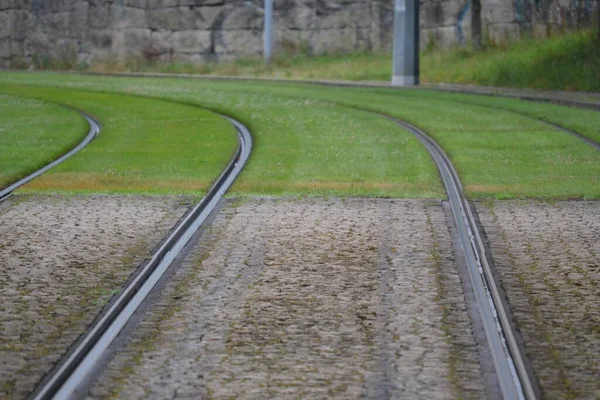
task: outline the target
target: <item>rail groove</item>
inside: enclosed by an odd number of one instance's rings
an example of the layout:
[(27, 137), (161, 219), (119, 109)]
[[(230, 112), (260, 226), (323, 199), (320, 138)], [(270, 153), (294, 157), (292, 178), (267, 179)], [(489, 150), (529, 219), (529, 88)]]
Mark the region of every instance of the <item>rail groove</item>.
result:
[(390, 119), (413, 134), (424, 144), (437, 166), (445, 186), (464, 253), (471, 282), (479, 310), (501, 390), (505, 399), (524, 399), (531, 400), (536, 399), (536, 394), (526, 368), (513, 332), (499, 292), (494, 280), (483, 243), (471, 208), (463, 193), (462, 185), (452, 164), (440, 146), (424, 132), (414, 126), (402, 121), (386, 115)]
[(92, 117), (84, 113), (81, 113), (88, 123), (90, 128), (88, 133), (84, 139), (78, 145), (62, 156), (38, 170), (5, 188), (0, 191), (0, 202), (1, 202), (9, 197), (13, 191), (24, 185), (54, 167), (63, 162), (78, 152), (90, 143), (100, 132), (100, 124)]
[[(95, 362), (116, 336), (183, 247), (208, 216), (241, 170), (249, 155), (251, 147), (251, 138), (248, 130), (236, 121), (231, 120), (238, 131), (241, 143), (234, 158), (206, 196), (177, 228), (135, 279), (122, 292), (112, 306), (71, 354), (34, 394), (34, 399), (59, 398), (69, 398), (76, 393), (78, 386), (89, 372)], [(405, 122), (381, 113), (416, 136), (426, 147), (437, 166), (445, 186), (467, 263), (469, 274), (503, 396), (507, 399), (533, 399), (537, 398), (493, 277), (484, 246), (471, 208), (463, 193), (462, 185), (453, 166), (441, 147), (424, 132)], [(592, 140), (554, 123), (526, 115), (526, 117), (544, 122), (568, 133), (576, 135), (598, 149), (598, 144)], [(42, 173), (56, 164), (47, 167)]]
[(88, 332), (70, 354), (65, 357), (58, 365), (42, 382), (33, 395), (32, 399), (61, 399), (77, 397), (84, 394), (77, 391), (92, 370), (97, 360), (113, 341), (159, 280), (183, 248), (208, 217), (239, 174), (247, 161), (252, 147), (252, 138), (247, 128), (234, 119), (227, 117), (237, 130), (239, 138), (239, 146), (232, 160), (204, 197), (175, 229), (140, 272), (121, 292), (111, 306)]

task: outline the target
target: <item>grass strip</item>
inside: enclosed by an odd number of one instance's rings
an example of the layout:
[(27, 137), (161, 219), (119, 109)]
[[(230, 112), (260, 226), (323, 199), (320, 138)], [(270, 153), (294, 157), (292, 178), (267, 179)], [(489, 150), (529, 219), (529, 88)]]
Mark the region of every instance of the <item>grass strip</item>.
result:
[[(292, 96), (308, 96), (346, 105), (364, 108), (401, 118), (425, 130), (445, 149), (455, 165), (463, 181), (467, 195), (473, 198), (598, 198), (600, 194), (600, 152), (580, 140), (521, 114), (534, 115), (536, 111), (551, 121), (563, 116), (562, 124), (597, 139), (600, 113), (558, 106), (532, 103), (510, 99), (457, 95), (416, 90), (394, 91), (379, 89), (367, 89), (329, 88), (320, 91), (308, 86), (253, 83), (255, 90)], [(239, 88), (237, 84), (227, 83), (232, 87)], [(222, 87), (225, 83), (215, 82)]]
[(85, 136), (88, 130), (85, 119), (73, 111), (52, 103), (31, 99), (0, 94), (0, 188), (4, 188), (48, 164), (61, 156), (77, 145)]
[[(347, 109), (328, 103), (306, 99), (293, 99), (273, 96), (266, 94), (223, 93), (215, 90), (207, 91), (199, 88), (188, 91), (192, 87), (166, 87), (159, 91), (154, 90), (160, 86), (148, 85), (138, 93), (195, 103), (225, 113), (232, 113), (250, 128), (254, 136), (255, 146), (250, 162), (233, 188), (234, 193), (254, 195), (279, 195), (298, 196), (307, 195), (340, 196), (440, 198), (445, 195), (436, 170), (426, 151), (414, 137), (391, 122), (380, 118), (374, 118), (368, 113)], [(144, 115), (152, 114), (139, 112), (138, 120), (142, 121)], [(96, 85), (89, 87), (101, 90), (106, 89)], [(130, 88), (105, 88), (117, 91)], [(100, 183), (105, 186), (111, 183), (106, 181)], [(178, 168), (174, 163), (168, 168)]]
[[(8, 85), (0, 85), (0, 93), (23, 96), (72, 106), (85, 111), (98, 119), (102, 126), (102, 133), (91, 144), (65, 162), (25, 186), (26, 191), (51, 191), (113, 193), (176, 193), (199, 194), (206, 190), (230, 160), (237, 146), (237, 135), (229, 122), (214, 113), (195, 107), (147, 98), (76, 90)], [(34, 157), (35, 148), (31, 147), (14, 155), (21, 161)]]
[(514, 112), (518, 114), (540, 119), (549, 122), (554, 123), (572, 130), (600, 143), (600, 112), (591, 110), (580, 109), (551, 104), (528, 101), (511, 101), (504, 98), (491, 96), (477, 96), (461, 94), (453, 94), (440, 92), (428, 91), (407, 90), (403, 91), (403, 95), (418, 99), (425, 98), (429, 98), (464, 104), (470, 104), (482, 107), (496, 108)]
[[(131, 92), (195, 102), (214, 109), (228, 110), (250, 124), (258, 135), (255, 157), (250, 167), (236, 187), (237, 192), (280, 194), (277, 187), (284, 179), (288, 188), (305, 185), (304, 190), (311, 193), (323, 189), (321, 193), (338, 193), (333, 188), (334, 183), (348, 185), (347, 173), (341, 173), (344, 159), (326, 158), (338, 152), (348, 158), (344, 148), (349, 144), (337, 141), (339, 149), (329, 146), (328, 151), (312, 153), (316, 167), (313, 172), (323, 172), (318, 180), (304, 181), (302, 173), (307, 170), (306, 164), (293, 162), (281, 147), (280, 135), (295, 136), (295, 153), (308, 154), (311, 141), (305, 142), (294, 133), (307, 132), (302, 126), (322, 134), (320, 127), (331, 125), (331, 130), (346, 131), (350, 121), (337, 117), (333, 103), (381, 112), (403, 119), (427, 131), (443, 146), (456, 166), (469, 196), (475, 198), (600, 198), (600, 153), (582, 141), (539, 122), (510, 111), (513, 107), (523, 112), (541, 113), (550, 120), (556, 118), (556, 109), (570, 117), (571, 123), (581, 117), (585, 122), (581, 125), (588, 135), (596, 130), (597, 113), (544, 104), (537, 105), (513, 99), (502, 99), (415, 90), (396, 91), (376, 89), (321, 87), (310, 85), (259, 82), (184, 80), (180, 79), (108, 78), (68, 75), (51, 75), (58, 79), (53, 84), (93, 88), (100, 90)], [(420, 145), (403, 152), (394, 154), (387, 143), (370, 158), (349, 158), (357, 171), (373, 167), (371, 160), (388, 157), (402, 163), (416, 159), (424, 166), (432, 163)], [(44, 85), (51, 80), (39, 75), (12, 74), (11, 79)], [(399, 179), (396, 174), (407, 174), (407, 171), (398, 171), (378, 181), (369, 176), (365, 182), (389, 186), (389, 179)], [(365, 114), (365, 123), (380, 130), (375, 124), (379, 119)], [(365, 113), (349, 110), (339, 115), (357, 116)], [(307, 114), (300, 113), (303, 106), (314, 106)], [(402, 196), (410, 195), (388, 190), (387, 195)], [(287, 155), (273, 163), (282, 152)], [(260, 177), (258, 191), (254, 185)], [(337, 180), (327, 178), (337, 174)], [(352, 139), (363, 138), (361, 133)], [(320, 185), (317, 190), (314, 181)]]

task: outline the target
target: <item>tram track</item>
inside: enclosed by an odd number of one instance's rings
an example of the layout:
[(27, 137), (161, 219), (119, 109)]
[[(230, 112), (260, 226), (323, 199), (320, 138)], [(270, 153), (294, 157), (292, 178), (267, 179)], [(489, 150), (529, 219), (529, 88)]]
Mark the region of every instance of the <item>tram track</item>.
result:
[(188, 214), (173, 231), (138, 274), (125, 286), (109, 308), (98, 318), (96, 322), (71, 350), (44, 379), (32, 395), (33, 399), (66, 398), (73, 398), (94, 367), (96, 362), (110, 345), (135, 312), (142, 304), (152, 289), (160, 279), (184, 247), (209, 216), (242, 170), (250, 155), (252, 144), (251, 135), (247, 128), (234, 119), (227, 117), (238, 133), (239, 146), (231, 161), (209, 190), (207, 194)]
[(0, 189), (0, 203), (10, 197), (13, 191), (14, 191), (56, 166), (60, 164), (81, 150), (97, 137), (101, 129), (100, 123), (91, 116), (86, 114), (87, 113), (80, 112), (81, 114), (86, 120), (89, 126), (89, 130), (86, 136), (78, 145), (62, 156), (52, 162), (32, 173), (5, 188)]
[[(236, 121), (231, 120), (236, 127), (240, 138), (240, 146), (234, 158), (204, 199), (190, 213), (165, 242), (139, 274), (121, 293), (111, 307), (70, 354), (44, 381), (34, 395), (34, 399), (79, 397), (78, 389), (87, 378), (97, 361), (112, 342), (181, 250), (211, 212), (243, 166), (250, 153), (251, 139), (248, 131)], [(505, 399), (522, 398), (535, 400), (536, 396), (493, 279), (481, 237), (472, 211), (463, 193), (461, 183), (453, 166), (439, 145), (424, 132), (405, 122), (386, 115), (378, 114), (391, 120), (416, 136), (427, 149), (437, 166), (445, 186), (467, 265), (473, 289), (501, 390)]]
[[(382, 83), (371, 83), (344, 81), (309, 80), (224, 76), (202, 76), (187, 74), (150, 73), (86, 73), (84, 75), (110, 77), (168, 78), (180, 78), (210, 81), (237, 81), (244, 82), (289, 83), (311, 85), (327, 87), (372, 89), (388, 90), (390, 94), (396, 91), (402, 91), (404, 87), (397, 87)], [(416, 86), (415, 89), (441, 93), (452, 93), (485, 97), (500, 97), (529, 102), (558, 105), (580, 109), (600, 112), (600, 102), (585, 101), (569, 98), (562, 98), (548, 94), (540, 95), (504, 93), (498, 90), (479, 90), (475, 87), (471, 88), (467, 86), (457, 88), (441, 85)], [(555, 129), (571, 135), (600, 150), (600, 143), (571, 129), (556, 123), (521, 112), (509, 109), (476, 103), (446, 99), (442, 99), (442, 101), (480, 106), (495, 110), (500, 110), (522, 116), (545, 124)], [(373, 112), (378, 111), (366, 110)]]
[[(112, 341), (175, 257), (210, 213), (242, 168), (250, 153), (251, 141), (249, 132), (238, 122), (231, 120), (238, 131), (241, 144), (234, 158), (204, 199), (200, 202), (170, 236), (148, 264), (116, 300), (111, 308), (80, 344), (39, 389), (34, 395), (36, 399), (49, 398), (67, 398), (76, 393), (78, 386), (91, 369), (94, 362)], [(427, 148), (438, 168), (446, 189), (461, 242), (475, 294), (502, 391), (505, 398), (518, 398), (535, 399), (536, 395), (526, 369), (491, 271), (483, 242), (472, 210), (463, 192), (459, 178), (452, 164), (440, 146), (424, 132), (405, 122), (386, 115), (378, 114), (390, 119), (415, 135)], [(74, 154), (86, 145), (80, 145), (62, 158), (22, 180), (22, 185)], [(530, 118), (545, 122), (569, 133), (573, 133), (600, 149), (599, 145), (590, 139), (552, 123), (529, 116)], [(16, 189), (11, 185), (6, 195), (0, 195), (0, 201)], [(92, 134), (92, 119), (87, 117)]]
[(392, 117), (386, 116), (397, 124), (411, 132), (427, 149), (434, 161), (439, 171), (446, 190), (467, 266), (471, 283), (485, 332), (490, 352), (492, 356), (500, 388), (505, 399), (533, 399), (537, 397), (527, 370), (498, 289), (495, 283), (489, 263), (488, 256), (472, 210), (463, 192), (459, 177), (451, 162), (441, 147), (423, 131), (412, 125)]

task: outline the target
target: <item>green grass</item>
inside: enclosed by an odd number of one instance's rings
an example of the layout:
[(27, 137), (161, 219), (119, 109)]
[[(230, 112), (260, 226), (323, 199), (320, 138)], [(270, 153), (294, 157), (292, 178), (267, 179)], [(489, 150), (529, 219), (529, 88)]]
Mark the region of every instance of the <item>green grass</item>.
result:
[[(421, 54), (421, 80), (425, 83), (449, 83), (561, 90), (600, 91), (600, 44), (595, 40), (595, 30), (586, 30), (542, 40), (523, 40), (519, 42), (488, 46), (483, 50), (475, 51), (470, 48), (455, 48), (444, 51), (428, 51)], [(340, 80), (359, 81), (389, 81), (391, 77), (391, 54), (356, 53), (348, 55), (283, 55), (275, 59), (269, 68), (259, 59), (242, 59), (230, 63), (197, 65), (186, 63), (161, 63), (149, 64), (141, 60), (130, 60), (120, 63), (94, 65), (88, 70), (99, 72), (154, 72), (214, 75), (266, 77), (277, 78)]]
[(357, 107), (392, 115), (417, 125), (433, 136), (444, 148), (457, 168), (468, 195), (473, 198), (600, 198), (600, 153), (584, 142), (521, 114), (530, 114), (563, 124), (591, 137), (599, 137), (600, 113), (514, 100), (415, 90), (398, 90), (321, 87), (312, 85), (170, 79), (116, 78), (71, 75), (25, 74), (4, 74), (0, 81), (21, 82), (43, 86), (55, 85), (140, 94), (196, 103), (215, 110), (225, 110), (248, 124), (256, 136), (256, 148), (250, 164), (234, 188), (237, 193), (262, 194), (324, 194), (408, 197), (441, 197), (441, 189), (432, 163), (421, 145), (409, 135), (385, 119), (340, 106)]
[[(549, 105), (541, 105), (507, 99), (488, 98), (419, 91), (399, 91), (363, 89), (331, 88), (318, 91), (312, 88), (276, 85), (255, 84), (255, 89), (297, 96), (309, 96), (351, 106), (366, 108), (398, 117), (424, 129), (445, 149), (458, 170), (468, 195), (473, 198), (516, 198), (525, 197), (548, 198), (598, 198), (600, 193), (600, 152), (575, 138), (542, 123), (507, 110), (516, 109), (521, 113), (540, 114), (554, 121), (568, 115), (567, 119), (556, 121), (574, 128), (592, 138), (600, 138), (600, 113)], [(489, 108), (492, 104), (503, 109)], [(577, 127), (570, 126), (576, 122)]]
[[(169, 102), (138, 97), (75, 90), (7, 85), (0, 85), (0, 93), (24, 96), (68, 105), (79, 108), (96, 117), (102, 125), (101, 134), (89, 145), (71, 158), (25, 186), (28, 191), (45, 190), (73, 192), (200, 193), (217, 177), (230, 160), (237, 146), (237, 137), (233, 128), (227, 121), (215, 114), (198, 108)], [(35, 147), (24, 147), (14, 156), (24, 161), (35, 156)]]
[(491, 47), (483, 51), (475, 51), (467, 49), (457, 50), (444, 54), (432, 54), (423, 58), (422, 70), (428, 82), (441, 82), (479, 85), (561, 90), (600, 91), (600, 46), (595, 37), (595, 30), (587, 30), (543, 40), (527, 40), (504, 46)]
[[(250, 162), (234, 188), (237, 193), (262, 195), (269, 194), (304, 195), (308, 194), (395, 197), (443, 197), (443, 190), (435, 169), (425, 150), (411, 135), (388, 121), (326, 103), (316, 101), (239, 93), (223, 96), (214, 91), (194, 90), (192, 96), (179, 96), (178, 92), (189, 89), (185, 85), (181, 87), (167, 87), (167, 94), (154, 92), (146, 95), (167, 97), (186, 102), (198, 102), (207, 107), (227, 113), (236, 110), (244, 110), (241, 118), (254, 132), (255, 147)], [(87, 111), (99, 115), (100, 121), (114, 121), (128, 125), (106, 124), (100, 140), (63, 168), (35, 183), (34, 188), (58, 188), (72, 190), (148, 191), (153, 187), (166, 191), (172, 185), (185, 189), (190, 185), (175, 182), (168, 177), (183, 166), (188, 157), (181, 157), (180, 151), (164, 146), (170, 139), (166, 136), (157, 137), (156, 144), (164, 151), (159, 160), (147, 160), (148, 147), (148, 143), (140, 139), (130, 139), (131, 135), (155, 125), (158, 111), (144, 106), (146, 100), (135, 96), (132, 101), (126, 97), (61, 89), (44, 89), (12, 86), (16, 91), (28, 90), (32, 93), (43, 93), (59, 101), (73, 101)], [(187, 144), (186, 151), (200, 155), (213, 150), (208, 146), (219, 146), (222, 137), (204, 138), (203, 143)], [(192, 174), (212, 180), (220, 174), (218, 168), (208, 169), (201, 164), (201, 171), (193, 172), (186, 169), (185, 178), (193, 181)], [(70, 177), (67, 181), (59, 172), (69, 169)], [(8, 90), (11, 85), (0, 85), (0, 92)], [(160, 169), (161, 173), (149, 173), (148, 169)], [(73, 182), (69, 188), (59, 182)], [(173, 115), (173, 110), (165, 109), (166, 115)], [(119, 135), (112, 135), (112, 129), (118, 129)], [(168, 103), (157, 102), (161, 109)], [(109, 127), (112, 139), (106, 139)], [(145, 122), (144, 115), (151, 117)], [(136, 146), (137, 152), (129, 147)], [(144, 87), (152, 90), (152, 85)]]
[[(535, 118), (554, 123), (577, 132), (595, 141), (600, 143), (600, 112), (595, 111), (528, 101), (516, 101), (498, 97), (488, 96), (479, 96), (459, 94), (453, 94), (429, 91), (404, 91), (404, 95), (417, 100), (430, 98), (455, 103), (479, 106), (483, 113), (486, 109), (493, 108), (497, 108), (509, 111), (518, 114)], [(380, 91), (379, 93), (387, 93), (387, 95), (394, 95), (387, 92)]]
[(4, 188), (44, 166), (58, 158), (77, 145), (85, 136), (88, 131), (85, 119), (75, 112), (51, 103), (19, 97), (0, 95), (0, 188)]

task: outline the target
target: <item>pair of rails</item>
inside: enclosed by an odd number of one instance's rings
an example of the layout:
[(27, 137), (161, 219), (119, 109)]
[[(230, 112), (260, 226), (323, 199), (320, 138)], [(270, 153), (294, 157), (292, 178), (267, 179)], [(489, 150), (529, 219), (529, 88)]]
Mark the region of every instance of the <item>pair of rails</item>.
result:
[[(202, 200), (196, 205), (178, 225), (150, 260), (122, 290), (88, 331), (75, 344), (51, 372), (41, 381), (33, 395), (34, 399), (83, 397), (96, 364), (166, 271), (197, 230), (202, 226), (241, 171), (248, 159), (252, 148), (252, 137), (247, 128), (234, 119), (227, 117), (238, 131), (239, 145), (233, 158)], [(467, 267), (480, 319), (485, 331), (488, 346), (495, 368), (498, 384), (505, 399), (537, 399), (537, 394), (527, 369), (502, 299), (494, 280), (482, 238), (471, 207), (464, 194), (461, 183), (455, 169), (441, 147), (423, 131), (405, 122), (389, 116), (379, 114), (411, 132), (425, 146), (435, 163), (445, 186)], [(101, 132), (100, 124), (91, 117), (83, 113), (90, 127), (88, 134), (82, 142), (66, 154), (37, 171), (4, 189), (0, 190), (0, 201), (9, 197), (11, 192), (67, 159), (89, 144)], [(556, 125), (550, 124), (587, 142), (600, 150), (600, 144), (578, 134)]]

